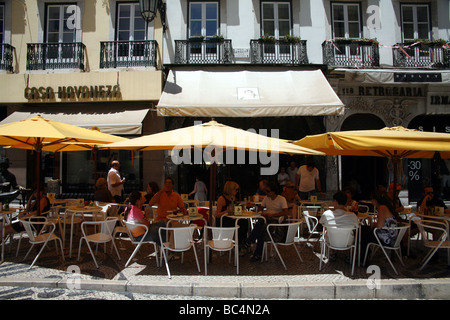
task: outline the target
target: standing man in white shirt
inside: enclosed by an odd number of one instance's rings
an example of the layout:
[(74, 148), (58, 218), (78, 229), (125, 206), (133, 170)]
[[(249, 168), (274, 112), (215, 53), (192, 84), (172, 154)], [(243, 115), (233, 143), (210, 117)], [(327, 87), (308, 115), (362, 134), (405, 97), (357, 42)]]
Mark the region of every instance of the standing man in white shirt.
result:
[(120, 162), (117, 160), (113, 160), (111, 164), (111, 169), (109, 170), (107, 178), (108, 188), (114, 198), (116, 203), (121, 203), (122, 201), (122, 197), (123, 185), (125, 182), (125, 178), (121, 179), (119, 172), (120, 166)]
[(307, 163), (299, 168), (296, 177), (296, 186), (298, 187), (299, 193), (301, 199), (309, 199), (310, 195), (315, 195), (317, 190), (321, 196), (326, 196), (322, 191), (321, 185), (319, 177), (319, 170), (315, 166), (314, 160), (309, 159)]

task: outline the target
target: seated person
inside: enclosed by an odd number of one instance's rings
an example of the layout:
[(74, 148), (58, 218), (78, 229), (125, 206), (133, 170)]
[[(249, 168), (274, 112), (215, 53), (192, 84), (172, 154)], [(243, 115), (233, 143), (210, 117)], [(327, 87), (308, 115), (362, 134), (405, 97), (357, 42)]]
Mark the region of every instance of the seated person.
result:
[(427, 186), (423, 188), (422, 197), (417, 203), (417, 211), (421, 211), (424, 212), (426, 207), (427, 208), (431, 208), (436, 206), (440, 207), (444, 207), (444, 213), (446, 214), (450, 214), (450, 211), (445, 204), (444, 201), (434, 196), (434, 191), (432, 186)]
[[(28, 200), (25, 210), (19, 213), (19, 219), (32, 217), (35, 216), (45, 216), (51, 208), (51, 204), (49, 199), (45, 196), (43, 185), (39, 189), (39, 193), (37, 190), (32, 194)], [(23, 225), (19, 220), (15, 220), (9, 225), (5, 226), (5, 237), (9, 234), (18, 233), (25, 231)], [(37, 198), (39, 194), (39, 207), (38, 209)], [(2, 230), (2, 226), (0, 223), (0, 230)]]
[(298, 207), (300, 204), (301, 199), (292, 181), (287, 181), (285, 184), (283, 192), (280, 194), (286, 199), (288, 206), (288, 211), (290, 212), (293, 219), (296, 219), (298, 214)]
[(354, 193), (354, 191), (352, 187), (348, 186), (343, 189), (343, 191), (345, 194), (347, 198), (345, 205), (346, 212), (347, 211), (351, 211), (349, 212), (357, 213), (358, 211), (358, 202), (353, 199)]
[[(261, 207), (267, 209), (261, 212), (266, 219), (265, 223), (263, 219), (259, 219), (246, 242), (243, 244), (243, 249), (249, 248), (252, 243), (257, 242), (256, 248), (251, 258), (252, 262), (261, 260), (262, 251), (263, 249), (264, 241), (269, 239), (266, 228), (267, 224), (274, 223), (279, 223), (281, 217), (285, 218), (289, 216), (287, 201), (283, 196), (277, 194), (277, 187), (276, 183), (269, 183), (266, 189), (266, 193), (267, 195), (262, 202)], [(276, 241), (282, 241), (282, 239), (273, 239)]]
[(145, 196), (145, 203), (148, 204), (154, 195), (160, 190), (158, 185), (156, 182), (152, 181), (153, 182), (149, 182), (147, 186), (147, 193)]
[(107, 185), (107, 180), (104, 178), (98, 178), (95, 185), (96, 189), (94, 193), (94, 201), (105, 202), (111, 203), (115, 202), (113, 197), (110, 191), (108, 190)]
[[(130, 193), (129, 198), (129, 203), (125, 211), (125, 221), (137, 224), (144, 224), (149, 228), (147, 233), (143, 241), (153, 241), (160, 245), (161, 245), (158, 232), (159, 228), (165, 226), (164, 220), (151, 225), (147, 216), (141, 209), (142, 205), (144, 204), (145, 200), (140, 191), (134, 191)], [(137, 242), (141, 240), (145, 233), (145, 228), (138, 226), (129, 230)]]
[[(342, 227), (358, 227), (358, 220), (356, 214), (352, 212), (346, 211), (347, 197), (346, 193), (339, 191), (333, 195), (333, 202), (334, 210), (326, 210), (322, 215), (319, 221), (319, 223), (326, 227), (327, 226), (338, 225)], [(354, 234), (349, 240), (349, 244), (353, 243), (354, 239)]]
[(174, 180), (169, 177), (165, 179), (165, 183), (162, 189), (155, 194), (149, 202), (149, 206), (158, 205), (157, 211), (157, 215), (154, 222), (158, 222), (162, 221), (166, 222), (168, 221), (167, 216), (173, 212), (177, 212), (180, 211), (184, 214), (186, 214), (186, 209), (183, 201), (181, 197), (178, 193), (174, 191)]
[[(232, 218), (226, 217), (227, 214), (234, 214), (234, 208), (233, 206), (236, 200), (236, 196), (239, 190), (239, 186), (236, 182), (232, 181), (227, 181), (224, 186), (222, 195), (218, 198), (217, 203), (216, 216), (215, 214), (216, 222), (216, 226), (220, 226), (221, 221), (222, 223), (222, 227), (235, 227), (236, 220)], [(248, 230), (248, 223), (247, 219), (239, 219), (238, 222), (239, 227), (238, 232), (239, 243), (241, 246), (246, 237)], [(222, 215), (224, 217), (222, 220)]]
[(399, 194), (401, 190), (401, 186), (397, 183), (395, 188), (393, 182), (389, 185), (389, 189), (386, 194), (388, 198), (391, 202), (395, 210), (394, 215), (397, 221), (400, 222), (398, 221), (408, 222), (408, 221), (402, 218), (398, 215), (404, 211), (404, 207), (401, 202), (399, 196)]

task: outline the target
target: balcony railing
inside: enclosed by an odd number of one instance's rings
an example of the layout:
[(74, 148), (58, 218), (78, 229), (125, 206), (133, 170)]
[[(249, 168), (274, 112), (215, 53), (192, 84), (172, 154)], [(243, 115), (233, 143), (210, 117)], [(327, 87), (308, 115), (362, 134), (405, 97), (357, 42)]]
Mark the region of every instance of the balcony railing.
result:
[(221, 40), (175, 40), (175, 64), (229, 64), (233, 62), (232, 41), (227, 39)]
[(157, 63), (157, 42), (154, 40), (145, 40), (143, 41), (109, 41), (100, 43), (100, 68), (134, 67), (156, 67)]
[(429, 68), (450, 68), (450, 49), (442, 47), (442, 45), (420, 43), (413, 45), (407, 45), (402, 43), (396, 45), (393, 49), (393, 61), (394, 67)]
[(59, 69), (77, 69), (84, 70), (85, 68), (84, 58), (85, 46), (83, 43), (75, 42), (70, 43), (39, 43), (27, 44), (27, 70), (36, 70)]
[(334, 41), (326, 41), (322, 43), (323, 57), (323, 63), (330, 66), (341, 67), (368, 68), (375, 67), (379, 67), (379, 47), (378, 43), (370, 41), (344, 40), (338, 40)]
[(258, 64), (291, 64), (298, 65), (309, 64), (308, 60), (306, 46), (306, 40), (301, 40), (296, 43), (291, 43), (280, 40), (277, 40), (273, 42), (266, 42), (259, 40), (250, 40), (250, 51), (251, 63)]
[(13, 72), (13, 53), (15, 49), (14, 47), (8, 44), (1, 44), (0, 49), (1, 50), (0, 55), (0, 70), (4, 70), (9, 72)]

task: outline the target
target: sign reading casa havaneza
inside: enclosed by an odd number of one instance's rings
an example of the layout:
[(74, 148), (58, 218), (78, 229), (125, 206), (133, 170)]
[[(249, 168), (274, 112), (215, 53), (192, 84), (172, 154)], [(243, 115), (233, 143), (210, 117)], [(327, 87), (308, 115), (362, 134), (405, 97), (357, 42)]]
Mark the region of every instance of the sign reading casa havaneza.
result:
[(98, 85), (92, 86), (59, 86), (56, 90), (52, 87), (27, 87), (24, 91), (24, 97), (28, 100), (47, 100), (63, 99), (78, 100), (103, 99), (113, 99), (120, 98), (121, 94), (119, 85)]

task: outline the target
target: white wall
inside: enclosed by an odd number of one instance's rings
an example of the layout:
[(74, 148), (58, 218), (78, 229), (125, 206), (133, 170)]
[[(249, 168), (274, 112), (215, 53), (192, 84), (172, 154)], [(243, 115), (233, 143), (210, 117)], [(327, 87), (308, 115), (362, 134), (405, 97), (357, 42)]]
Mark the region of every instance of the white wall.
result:
[[(292, 0), (293, 34), (307, 41), (308, 57), (311, 64), (322, 64), (322, 42), (332, 38), (331, 25), (330, 0)], [(392, 65), (392, 45), (402, 41), (401, 34), (399, 0), (360, 0), (363, 28), (363, 37), (370, 38), (377, 38), (381, 45), (380, 50), (380, 65)], [(249, 48), (250, 40), (260, 38), (260, 0), (220, 0), (220, 12), (221, 34), (226, 38), (232, 40), (233, 48)], [(186, 39), (187, 33), (188, 0), (179, 1), (167, 1), (167, 12), (168, 30), (166, 34), (166, 40), (164, 54), (164, 63), (174, 63), (174, 41)], [(412, 0), (409, 2), (431, 3), (432, 12), (433, 38), (439, 38), (450, 39), (450, 15), (449, 0), (438, 0), (424, 1)], [(370, 5), (378, 6), (379, 10), (380, 28), (368, 28), (367, 21), (372, 14), (366, 12)], [(238, 59), (236, 63), (248, 63), (250, 59)]]

